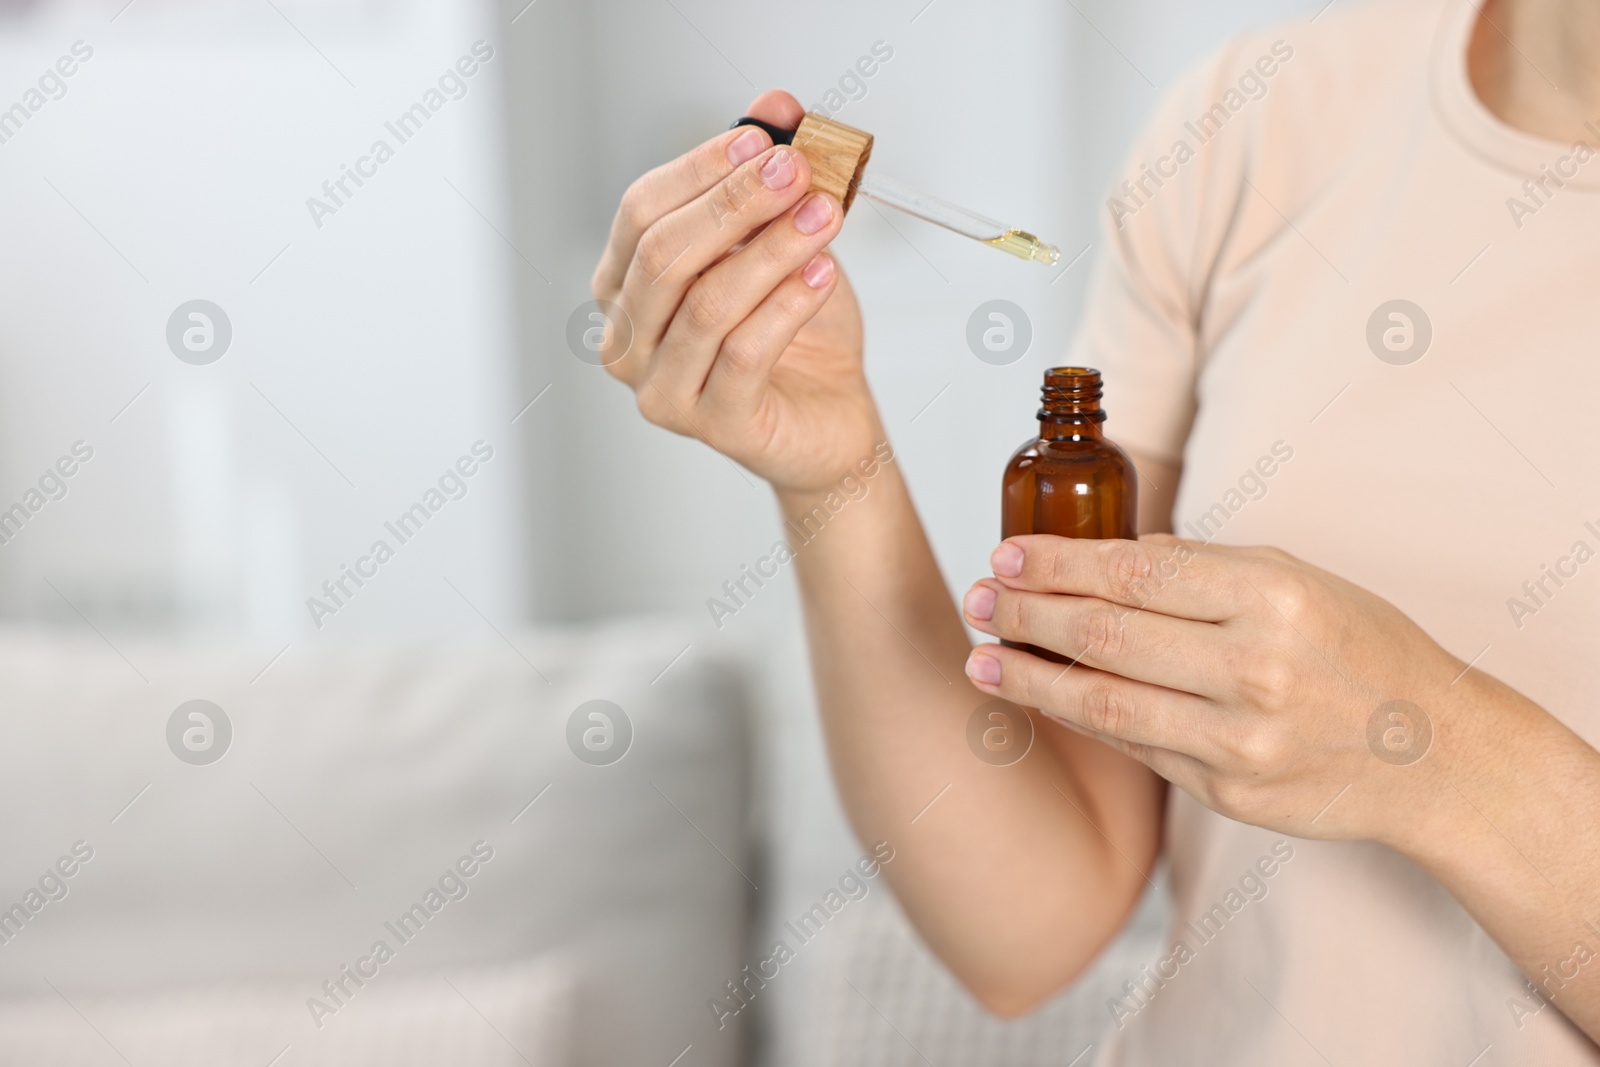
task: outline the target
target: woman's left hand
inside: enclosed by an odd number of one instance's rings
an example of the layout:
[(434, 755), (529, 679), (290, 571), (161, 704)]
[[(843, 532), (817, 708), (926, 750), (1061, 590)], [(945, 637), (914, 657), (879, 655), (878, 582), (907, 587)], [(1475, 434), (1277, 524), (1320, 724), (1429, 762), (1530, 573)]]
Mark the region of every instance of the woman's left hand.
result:
[(1013, 648), (985, 644), (973, 650), (966, 671), (978, 688), (1041, 713), (1133, 756), (1216, 811), (1237, 820), (1306, 837), (1375, 839), (1398, 845), (1398, 836), (1418, 831), (1414, 817), (1399, 826), (1393, 812), (1411, 812), (1437, 782), (1409, 765), (1465, 740), (1446, 709), (1466, 668), (1392, 605), (1373, 594), (1275, 549), (1207, 545), (1166, 535), (1099, 541), (1037, 535), (1009, 538), (990, 557), (996, 577), (976, 582), (963, 600), (968, 624), (1003, 640), (1048, 649), (1077, 661), (1068, 667)]

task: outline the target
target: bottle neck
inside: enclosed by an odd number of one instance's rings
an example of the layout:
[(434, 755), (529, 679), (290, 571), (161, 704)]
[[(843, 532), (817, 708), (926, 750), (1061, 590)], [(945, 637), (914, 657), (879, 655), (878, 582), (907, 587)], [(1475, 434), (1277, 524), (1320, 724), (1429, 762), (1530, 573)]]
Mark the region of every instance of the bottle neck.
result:
[(1101, 424), (1105, 417), (1103, 413), (1096, 417), (1041, 417), (1039, 437), (1045, 440), (1066, 440), (1070, 441), (1087, 440), (1099, 441), (1104, 439)]
[(1103, 440), (1102, 425), (1106, 417), (1100, 406), (1102, 393), (1100, 372), (1085, 368), (1064, 367), (1047, 370), (1041, 394), (1042, 406), (1038, 413), (1041, 440)]

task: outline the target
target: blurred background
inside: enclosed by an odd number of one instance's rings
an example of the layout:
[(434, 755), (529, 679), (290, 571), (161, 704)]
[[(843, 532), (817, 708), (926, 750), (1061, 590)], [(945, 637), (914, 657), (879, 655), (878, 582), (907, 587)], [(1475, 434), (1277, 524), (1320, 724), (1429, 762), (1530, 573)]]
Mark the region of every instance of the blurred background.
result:
[[(217, 1063), (1087, 1063), (1116, 990), (1151, 950), (1162, 903), (1154, 899), (1093, 975), (1028, 1020), (988, 1019), (929, 958), (872, 879), (773, 980), (729, 989), (864, 853), (837, 811), (814, 719), (795, 595), (785, 576), (718, 627), (705, 602), (781, 535), (769, 493), (752, 474), (641, 421), (628, 391), (574, 354), (566, 339), (618, 199), (634, 177), (725, 128), (760, 90), (779, 86), (876, 135), (872, 169), (1038, 233), (1064, 250), (1054, 269), (1005, 258), (930, 226), (858, 204), (835, 247), (866, 312), (868, 377), (952, 587), (980, 573), (996, 535), (999, 470), (1032, 428), (1040, 372), (1067, 349), (1095, 257), (1104, 192), (1145, 115), (1183, 69), (1241, 28), (1315, 15), (1321, 2), (1126, 0), (820, 2), (799, 7), (714, 0), (37, 0), (0, 5), (0, 505), (0, 616), (0, 794), (7, 826), (0, 924), (0, 1062)], [(1009, 366), (980, 362), (965, 344), (968, 316), (993, 298), (1016, 302), (1031, 320), (1031, 347)], [(497, 853), (436, 910), (415, 950), (384, 928), (482, 842)], [(628, 758), (602, 763), (576, 737), (596, 723)], [(81, 841), (96, 855), (68, 876), (55, 864)], [(379, 939), (397, 950), (393, 962), (361, 964)]]

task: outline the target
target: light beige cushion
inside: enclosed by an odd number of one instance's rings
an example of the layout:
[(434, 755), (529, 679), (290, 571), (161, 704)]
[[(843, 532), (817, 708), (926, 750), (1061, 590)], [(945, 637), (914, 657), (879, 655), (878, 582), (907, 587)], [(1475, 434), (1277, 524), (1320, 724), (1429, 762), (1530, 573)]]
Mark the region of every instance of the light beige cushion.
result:
[[(578, 983), (575, 1056), (580, 1064), (666, 1063), (692, 1042), (696, 1065), (731, 1064), (739, 1051), (737, 1030), (717, 1031), (705, 1002), (738, 973), (751, 867), (745, 851), (747, 728), (737, 677), (690, 646), (694, 633), (654, 619), (594, 628), (493, 634), (479, 641), (402, 645), (308, 641), (280, 649), (223, 644), (192, 648), (109, 637), (0, 633), (0, 811), (7, 821), (0, 858), (0, 910), (13, 903), (80, 839), (95, 853), (67, 882), (68, 895), (41, 908), (0, 951), (0, 997), (48, 995), (47, 979), (71, 995), (224, 982), (320, 981), (353, 964), (479, 840), (495, 853), (384, 970), (384, 982), (562, 952), (573, 959)], [(626, 757), (607, 767), (580, 762), (567, 743), (568, 716), (591, 699), (614, 700), (631, 718), (635, 736)], [(167, 719), (181, 702), (214, 700), (233, 722), (231, 749), (207, 767), (182, 763), (167, 746)], [(290, 1018), (312, 1033), (304, 1003), (285, 1003)]]
[(307, 1028), (304, 1000), (317, 993), (318, 978), (277, 985), (218, 984), (207, 988), (109, 995), (58, 992), (0, 1003), (0, 1067), (126, 1067), (127, 1063), (168, 1067), (401, 1067), (564, 1067), (569, 1064), (576, 986), (571, 967), (559, 960), (543, 960), (519, 967), (410, 978), (378, 978), (358, 990), (319, 1028)]

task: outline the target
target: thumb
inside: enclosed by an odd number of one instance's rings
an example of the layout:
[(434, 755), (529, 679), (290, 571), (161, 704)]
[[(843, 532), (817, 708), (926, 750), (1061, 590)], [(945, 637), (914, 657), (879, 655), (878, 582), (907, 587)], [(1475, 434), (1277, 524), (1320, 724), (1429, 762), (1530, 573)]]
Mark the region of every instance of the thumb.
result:
[(786, 129), (795, 129), (804, 117), (805, 110), (794, 95), (782, 90), (769, 90), (756, 97), (744, 113), (749, 117)]

